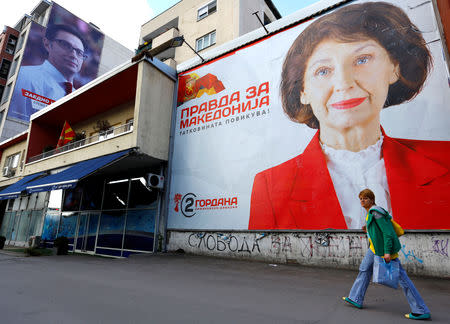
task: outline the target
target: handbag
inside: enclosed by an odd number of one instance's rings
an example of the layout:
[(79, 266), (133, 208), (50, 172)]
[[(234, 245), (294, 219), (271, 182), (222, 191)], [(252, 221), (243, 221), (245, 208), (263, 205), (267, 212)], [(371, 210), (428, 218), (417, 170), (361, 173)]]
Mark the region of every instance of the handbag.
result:
[(391, 218), (391, 222), (393, 226), (395, 232), (398, 238), (399, 237), (401, 236), (404, 235), (404, 229), (400, 226), (402, 225), (400, 225)]
[(373, 273), (372, 282), (384, 285), (394, 289), (398, 289), (399, 277), (399, 261), (396, 259), (392, 260), (388, 263), (385, 262), (384, 258), (376, 255), (374, 257), (373, 269)]
[(385, 216), (390, 218), (393, 228), (398, 238), (399, 237), (403, 235), (404, 235), (404, 230), (401, 226), (401, 225), (394, 221), (392, 217), (389, 213), (389, 212), (385, 210), (385, 209), (381, 207), (381, 208), (384, 212), (384, 214)]

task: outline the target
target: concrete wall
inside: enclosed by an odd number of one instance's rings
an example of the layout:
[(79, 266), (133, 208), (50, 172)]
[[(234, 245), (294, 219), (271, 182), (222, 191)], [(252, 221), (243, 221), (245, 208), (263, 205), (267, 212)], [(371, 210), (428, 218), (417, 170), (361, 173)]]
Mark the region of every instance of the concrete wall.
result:
[[(147, 35), (173, 19), (179, 17), (178, 27), (180, 34), (184, 36), (187, 42), (194, 48), (197, 39), (215, 30), (216, 30), (216, 44), (204, 50), (210, 49), (227, 42), (239, 36), (255, 29), (261, 27), (257, 18), (250, 14), (255, 11), (264, 11), (273, 21), (275, 18), (263, 0), (217, 0), (217, 11), (198, 21), (197, 16), (198, 9), (211, 2), (211, 0), (191, 0), (189, 1), (181, 1), (167, 10), (146, 23), (142, 26), (140, 35), (141, 41)], [(195, 53), (185, 45), (176, 49), (175, 60), (180, 63), (195, 56)], [(153, 48), (157, 45), (153, 44)]]
[(260, 23), (253, 13), (258, 11), (258, 15), (260, 19), (264, 22), (264, 13), (268, 16), (271, 22), (277, 20), (267, 5), (263, 0), (259, 1), (249, 0), (239, 0), (240, 2), (241, 9), (239, 13), (239, 28), (238, 37), (254, 30), (262, 27)]
[[(294, 263), (303, 265), (351, 269), (357, 270), (368, 248), (368, 242), (365, 234), (361, 232), (256, 232), (242, 231), (238, 232), (178, 231), (168, 231), (168, 251), (174, 251), (181, 249), (188, 253), (213, 256), (255, 260), (276, 263)], [(407, 233), (399, 239), (403, 247), (399, 253), (400, 261), (409, 274), (445, 278), (450, 278), (450, 265), (449, 250), (450, 232), (436, 232), (432, 233)]]
[(179, 30), (175, 28), (172, 28), (154, 38), (152, 42), (152, 48), (155, 48), (172, 39), (175, 37), (179, 36)]
[(108, 36), (106, 34), (104, 38), (104, 43), (99, 64), (99, 70), (97, 76), (100, 76), (107, 72), (111, 70), (115, 67), (128, 61), (129, 61), (134, 54), (134, 52), (117, 42)]
[(136, 136), (136, 143), (143, 153), (147, 154), (152, 157), (167, 161), (168, 159), (171, 121), (173, 105), (173, 94), (175, 82), (146, 61), (142, 61), (139, 66), (137, 86), (135, 117), (134, 121)]
[[(233, 39), (238, 36), (238, 28), (239, 24), (238, 15), (238, 0), (217, 0), (217, 11), (200, 20), (197, 21), (198, 9), (212, 1), (204, 0), (197, 0), (193, 1), (182, 1), (178, 10), (180, 35), (184, 35), (187, 42), (195, 49), (197, 39), (215, 30), (216, 32), (216, 44), (207, 48), (209, 49)], [(195, 53), (185, 45), (176, 49), (175, 61), (179, 63), (191, 58), (195, 56)]]

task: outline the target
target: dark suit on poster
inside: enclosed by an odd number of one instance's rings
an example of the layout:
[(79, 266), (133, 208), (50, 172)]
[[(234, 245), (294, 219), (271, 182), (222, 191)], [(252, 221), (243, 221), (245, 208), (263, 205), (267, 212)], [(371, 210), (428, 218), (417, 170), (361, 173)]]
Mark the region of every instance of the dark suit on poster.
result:
[[(317, 132), (303, 153), (288, 161), (259, 173), (255, 176), (252, 193), (249, 225), (249, 229), (257, 230), (270, 229), (306, 229), (317, 230), (329, 228), (340, 229), (348, 229), (335, 191), (319, 141), (319, 132)], [(382, 149), (391, 199), (392, 213), (396, 221), (406, 229), (450, 229), (449, 207), (450, 203), (450, 142), (442, 141), (426, 141), (390, 138), (383, 133), (384, 137)], [(355, 204), (359, 203), (355, 196)]]

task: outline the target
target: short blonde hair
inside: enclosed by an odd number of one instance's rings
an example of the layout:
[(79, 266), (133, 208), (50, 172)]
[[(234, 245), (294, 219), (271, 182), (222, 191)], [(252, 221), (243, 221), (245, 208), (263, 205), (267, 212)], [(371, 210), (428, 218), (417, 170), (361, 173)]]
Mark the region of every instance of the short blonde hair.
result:
[(371, 190), (367, 188), (363, 190), (359, 193), (359, 198), (368, 198), (372, 200), (375, 205), (375, 196), (372, 190)]

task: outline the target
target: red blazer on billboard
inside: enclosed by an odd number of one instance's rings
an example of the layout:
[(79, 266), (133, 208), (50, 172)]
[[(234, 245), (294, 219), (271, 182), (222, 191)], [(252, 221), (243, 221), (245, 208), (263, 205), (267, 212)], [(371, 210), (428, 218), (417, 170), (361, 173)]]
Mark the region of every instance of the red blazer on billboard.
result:
[[(259, 173), (255, 177), (252, 191), (249, 229), (259, 230), (270, 229), (312, 229), (316, 230), (329, 228), (340, 229), (348, 229), (335, 191), (319, 141), (319, 132), (317, 132), (303, 153), (288, 161)], [(382, 152), (384, 159), (391, 200), (392, 212), (396, 221), (406, 229), (450, 229), (450, 219), (449, 215), (450, 205), (450, 142), (440, 141), (426, 141), (390, 138), (384, 134)], [(358, 197), (355, 197), (355, 204), (359, 204)]]

